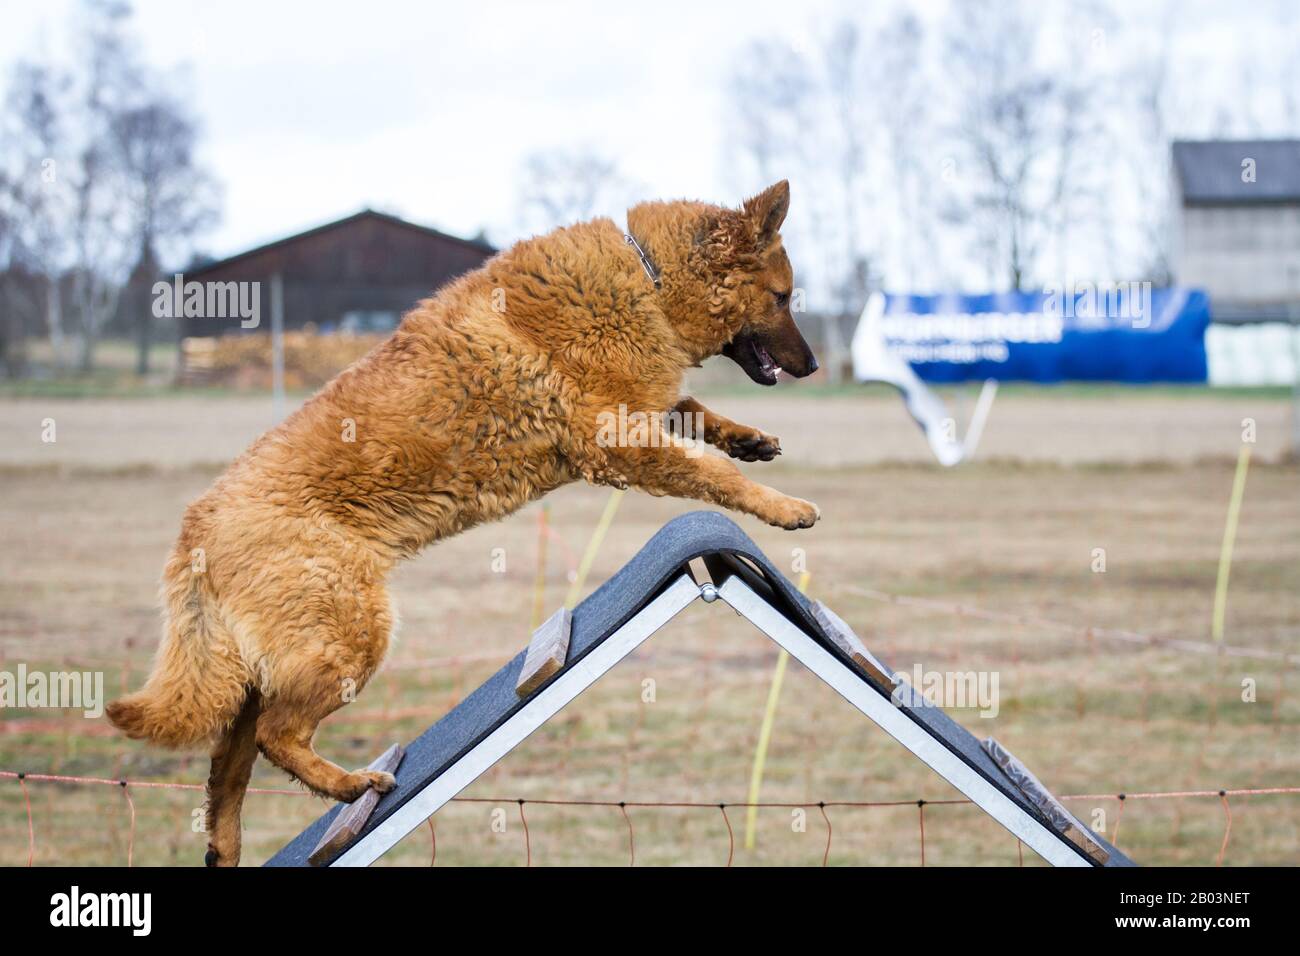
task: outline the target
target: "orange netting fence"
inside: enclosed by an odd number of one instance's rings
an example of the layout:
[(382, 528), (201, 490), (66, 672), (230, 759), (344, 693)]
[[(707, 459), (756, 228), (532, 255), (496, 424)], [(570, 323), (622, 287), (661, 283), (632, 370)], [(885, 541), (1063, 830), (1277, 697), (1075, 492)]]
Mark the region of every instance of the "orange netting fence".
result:
[[(727, 833), (726, 866), (732, 866), (735, 854), (735, 834), (728, 811), (756, 808), (818, 810), (827, 830), (822, 866), (829, 861), (834, 832), (829, 809), (917, 806), (919, 865), (926, 865), (925, 811), (928, 806), (962, 805), (971, 803), (968, 799), (864, 801), (843, 800), (800, 802), (713, 803), (696, 801), (580, 800), (474, 797), (456, 797), (453, 802), (484, 804), (516, 804), (522, 828), (524, 865), (532, 864), (532, 846), (525, 809), (527, 805), (618, 810), (627, 828), (629, 865), (636, 865), (635, 833), (631, 811), (692, 810), (720, 814)], [(29, 783), (55, 783), (119, 788), (130, 812), (130, 829), (127, 840), (126, 866), (133, 864), (136, 816), (131, 788), (152, 788), (203, 792), (204, 785), (171, 781), (152, 781), (1, 771), (0, 778), (14, 780), (21, 787), (27, 818), (29, 867), (36, 854), (37, 834), (32, 813)], [(1300, 787), (1268, 787), (1264, 788), (1064, 795), (1062, 801), (1116, 801), (1118, 809), (1108, 840), (1116, 846), (1125, 803), (1130, 800), (1170, 800), (1188, 798), (1219, 798), (1224, 814), (1224, 830), (1214, 865), (1222, 865), (1232, 833), (1232, 811), (1229, 798), (1275, 795), (1300, 795)], [(311, 797), (305, 790), (250, 788), (248, 792), (290, 797)], [(430, 866), (436, 862), (437, 844), (434, 819), (427, 820), (431, 841)], [(1023, 845), (1018, 841), (1019, 860), (1023, 865)]]

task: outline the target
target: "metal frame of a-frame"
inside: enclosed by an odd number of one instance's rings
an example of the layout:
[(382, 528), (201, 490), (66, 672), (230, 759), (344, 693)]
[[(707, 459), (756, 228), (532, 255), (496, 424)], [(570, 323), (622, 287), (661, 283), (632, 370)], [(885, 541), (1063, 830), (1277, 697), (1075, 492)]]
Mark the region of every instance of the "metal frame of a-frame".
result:
[[(1057, 866), (1131, 866), (1133, 862), (1095, 833), (1082, 840), (1057, 818), (994, 759), (972, 734), (903, 683), (883, 687), (879, 672), (864, 670), (824, 626), (814, 609), (728, 518), (714, 512), (695, 512), (667, 524), (631, 562), (573, 610), (571, 639), (563, 668), (523, 699), (515, 693), (526, 654), (522, 652), (409, 746), (397, 773), (397, 788), (381, 799), (368, 821), (348, 846), (322, 862), (331, 866), (369, 866), (682, 611), (697, 600), (726, 605), (745, 618), (1046, 861)], [(319, 819), (268, 861), (269, 866), (306, 865), (341, 805)], [(699, 583), (689, 568), (691, 560), (703, 558), (712, 580)]]

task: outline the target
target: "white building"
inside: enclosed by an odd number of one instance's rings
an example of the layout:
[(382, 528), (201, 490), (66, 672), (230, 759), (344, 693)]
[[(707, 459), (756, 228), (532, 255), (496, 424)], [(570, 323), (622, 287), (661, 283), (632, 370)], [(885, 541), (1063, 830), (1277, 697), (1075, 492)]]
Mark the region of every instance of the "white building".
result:
[(1204, 289), (1209, 294), (1213, 324), (1207, 337), (1211, 384), (1289, 384), (1295, 382), (1300, 361), (1300, 317), (1300, 140), (1176, 142), (1173, 146), (1174, 200), (1172, 267), (1174, 284)]

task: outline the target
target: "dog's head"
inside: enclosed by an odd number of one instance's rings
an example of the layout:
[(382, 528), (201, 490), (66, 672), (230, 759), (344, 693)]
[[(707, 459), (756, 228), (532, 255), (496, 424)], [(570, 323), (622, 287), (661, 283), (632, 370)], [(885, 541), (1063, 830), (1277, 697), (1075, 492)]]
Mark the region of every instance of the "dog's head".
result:
[(720, 354), (728, 355), (758, 384), (775, 385), (780, 369), (796, 377), (806, 377), (819, 366), (792, 317), (793, 272), (779, 232), (790, 205), (789, 183), (783, 180), (748, 200), (737, 210), (690, 202), (640, 204), (628, 212), (629, 227), (661, 271), (664, 310), (694, 362)]

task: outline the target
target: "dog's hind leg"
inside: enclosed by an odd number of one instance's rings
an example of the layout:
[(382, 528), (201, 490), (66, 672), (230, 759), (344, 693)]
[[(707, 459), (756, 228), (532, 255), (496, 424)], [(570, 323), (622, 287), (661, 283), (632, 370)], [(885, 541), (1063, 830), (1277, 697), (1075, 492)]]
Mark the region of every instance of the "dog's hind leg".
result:
[(336, 696), (331, 700), (304, 701), (301, 697), (290, 698), (280, 697), (266, 701), (256, 731), (257, 746), (270, 761), (293, 776), (317, 794), (344, 802), (352, 802), (372, 786), (381, 793), (387, 793), (396, 784), (392, 774), (378, 771), (362, 770), (349, 773), (333, 763), (319, 756), (312, 747), (312, 741), (319, 722), (345, 702)]
[(237, 718), (216, 744), (212, 752), (212, 765), (207, 787), (206, 826), (209, 840), (204, 862), (209, 866), (233, 867), (239, 864), (242, 843), (241, 822), (242, 804), (257, 754), (256, 729), (261, 706), (258, 690), (251, 689)]
[(276, 636), (262, 645), (273, 650), (258, 662), (262, 696), (262, 712), (257, 721), (256, 746), (272, 762), (319, 795), (351, 803), (371, 787), (385, 794), (396, 784), (392, 774), (366, 770), (348, 772), (316, 754), (311, 744), (320, 721), (354, 699), (378, 667), (387, 649), (393, 618), (386, 590), (372, 579), (372, 569), (323, 548), (305, 561), (306, 574), (294, 577), (295, 601), (279, 604), (273, 617), (261, 619), (253, 633)]

